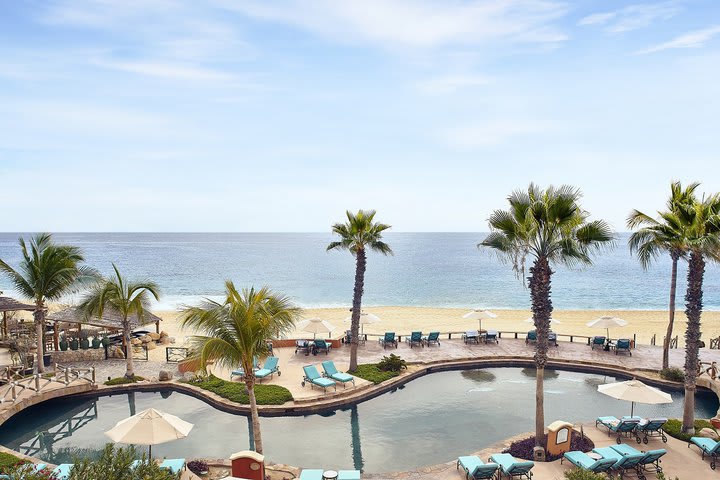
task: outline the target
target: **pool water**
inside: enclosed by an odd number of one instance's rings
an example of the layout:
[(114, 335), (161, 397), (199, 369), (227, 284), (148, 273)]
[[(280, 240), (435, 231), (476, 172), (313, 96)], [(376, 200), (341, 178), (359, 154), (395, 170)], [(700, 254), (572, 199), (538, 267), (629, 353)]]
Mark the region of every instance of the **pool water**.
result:
[[(308, 468), (360, 469), (369, 473), (396, 471), (445, 462), (480, 449), (508, 437), (534, 429), (535, 368), (492, 368), (433, 373), (412, 381), (403, 387), (352, 407), (320, 415), (260, 418), (265, 453), (268, 460)], [(128, 416), (150, 407), (173, 414), (196, 425), (186, 439), (152, 447), (155, 457), (223, 458), (250, 447), (248, 417), (219, 411), (197, 399), (177, 392), (163, 392), (52, 400), (23, 411), (0, 427), (0, 444), (54, 463), (68, 461), (79, 448), (84, 454), (96, 452), (109, 440), (103, 433)], [(586, 421), (601, 415), (630, 415), (630, 404), (597, 393), (597, 385), (622, 380), (609, 376), (547, 370), (545, 382), (546, 424), (555, 420)], [(635, 414), (645, 416), (682, 417), (682, 393), (670, 392), (675, 403), (663, 405), (635, 405)], [(709, 391), (696, 394), (696, 417), (703, 418), (713, 417), (718, 409), (718, 398)]]

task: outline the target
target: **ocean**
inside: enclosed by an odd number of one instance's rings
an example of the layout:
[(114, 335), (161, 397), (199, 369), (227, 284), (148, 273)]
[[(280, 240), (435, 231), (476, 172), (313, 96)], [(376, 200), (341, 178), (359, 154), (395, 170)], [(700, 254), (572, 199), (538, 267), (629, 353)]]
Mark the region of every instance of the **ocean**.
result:
[[(222, 294), (225, 280), (230, 279), (239, 287), (266, 285), (293, 298), (296, 303), (305, 308), (330, 307), (351, 307), (355, 262), (348, 252), (326, 252), (325, 247), (334, 237), (329, 233), (59, 233), (54, 236), (57, 242), (71, 244), (81, 248), (88, 264), (109, 275), (113, 261), (128, 278), (155, 280), (162, 288), (162, 299), (155, 309), (172, 309), (183, 304), (191, 304), (204, 297), (217, 298)], [(510, 266), (490, 251), (475, 247), (487, 234), (481, 233), (390, 233), (385, 238), (394, 250), (393, 257), (369, 252), (363, 304), (367, 306), (417, 306), (506, 309), (529, 309), (529, 293)], [(575, 269), (558, 266), (553, 277), (552, 296), (555, 309), (626, 310), (659, 310), (667, 308), (670, 270), (670, 257), (664, 256), (645, 272), (626, 247), (629, 234), (620, 234), (614, 248), (597, 256), (593, 266)], [(720, 267), (709, 263), (705, 274), (704, 309), (720, 311)], [(28, 234), (0, 233), (0, 258), (15, 267), (20, 260), (19, 236)], [(685, 291), (686, 264), (681, 263), (678, 274), (678, 305), (682, 310)], [(0, 277), (0, 289), (8, 295), (15, 294), (6, 277)]]

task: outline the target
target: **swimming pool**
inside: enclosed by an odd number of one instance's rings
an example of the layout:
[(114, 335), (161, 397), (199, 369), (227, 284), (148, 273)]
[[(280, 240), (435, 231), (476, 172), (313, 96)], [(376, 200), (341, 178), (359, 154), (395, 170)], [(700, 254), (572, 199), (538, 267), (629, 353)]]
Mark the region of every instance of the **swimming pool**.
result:
[[(260, 418), (267, 460), (309, 468), (353, 468), (375, 473), (403, 470), (449, 461), (513, 435), (534, 429), (535, 368), (489, 368), (433, 373), (412, 381), (402, 387), (352, 407), (319, 415)], [(156, 456), (226, 458), (231, 454), (249, 447), (248, 418), (219, 411), (197, 399), (177, 392), (164, 391), (84, 398), (71, 398), (51, 400), (21, 412), (0, 427), (0, 444), (57, 463), (70, 460), (68, 448), (99, 450), (108, 438), (102, 434), (120, 420), (151, 406), (178, 416), (196, 425), (187, 439), (153, 447)], [(546, 424), (558, 419), (572, 422), (593, 419), (599, 415), (628, 415), (631, 405), (597, 393), (597, 385), (622, 380), (609, 376), (554, 370), (547, 370), (545, 382)], [(664, 405), (635, 405), (637, 415), (678, 417), (682, 415), (682, 393), (671, 392), (675, 403)], [(702, 419), (714, 416), (718, 408), (718, 398), (710, 392), (699, 392), (696, 397), (696, 415)]]

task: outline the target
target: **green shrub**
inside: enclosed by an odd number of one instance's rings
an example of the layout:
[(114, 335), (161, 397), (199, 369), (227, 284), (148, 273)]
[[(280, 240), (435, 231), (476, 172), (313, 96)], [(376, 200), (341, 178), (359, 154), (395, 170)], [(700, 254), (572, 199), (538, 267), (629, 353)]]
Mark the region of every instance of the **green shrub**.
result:
[(353, 373), (356, 377), (364, 379), (377, 385), (389, 379), (399, 375), (399, 371), (384, 371), (379, 369), (378, 364), (362, 364), (357, 366), (357, 370)]
[(106, 385), (112, 386), (115, 385), (121, 385), (126, 384), (135, 383), (139, 381), (145, 380), (143, 377), (136, 375), (131, 378), (128, 378), (124, 376), (120, 377), (114, 378), (103, 383)]
[(605, 480), (609, 478), (603, 473), (595, 473), (590, 471), (577, 468), (570, 471), (566, 471), (564, 474), (567, 480)]
[(675, 367), (671, 367), (669, 368), (663, 369), (659, 372), (661, 377), (666, 380), (678, 382), (684, 382), (685, 378), (684, 372), (682, 369)]
[(70, 474), (69, 480), (88, 480), (92, 479), (115, 480), (178, 480), (181, 473), (173, 474), (169, 470), (162, 469), (156, 462), (148, 462), (143, 454), (139, 465), (133, 468), (131, 466), (133, 461), (138, 458), (138, 454), (134, 447), (125, 447), (117, 448), (112, 444), (107, 444), (99, 459), (90, 460), (86, 458), (76, 460)]
[[(676, 419), (669, 419), (663, 427), (664, 432), (669, 435), (680, 440), (689, 441), (692, 436), (695, 436), (695, 433), (688, 434), (682, 433), (682, 420)], [(709, 428), (715, 430), (708, 420), (696, 419), (694, 423), (696, 432), (703, 428)]]
[(384, 356), (382, 360), (376, 364), (379, 370), (390, 372), (399, 372), (403, 369), (407, 368), (405, 360), (394, 354), (389, 355), (391, 356)]
[[(249, 404), (249, 398), (245, 384), (240, 382), (231, 382), (223, 380), (212, 375), (192, 381), (188, 381), (187, 383), (214, 393), (233, 402), (241, 404)], [(258, 405), (280, 405), (293, 400), (293, 396), (287, 388), (276, 385), (270, 385), (256, 384), (254, 388), (256, 399)]]
[(3, 452), (0, 452), (0, 473), (4, 473), (10, 468), (25, 462), (24, 460), (11, 454)]

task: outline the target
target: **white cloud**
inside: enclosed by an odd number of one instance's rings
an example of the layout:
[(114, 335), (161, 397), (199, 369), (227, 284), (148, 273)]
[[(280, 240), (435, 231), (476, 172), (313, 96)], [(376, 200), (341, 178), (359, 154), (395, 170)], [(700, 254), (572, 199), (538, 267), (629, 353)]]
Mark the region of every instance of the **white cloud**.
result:
[(682, 10), (676, 1), (667, 1), (654, 4), (644, 4), (630, 5), (621, 9), (607, 12), (597, 13), (584, 17), (578, 21), (578, 25), (604, 25), (604, 30), (610, 33), (620, 33), (639, 29), (647, 27), (657, 21), (670, 19)]
[(96, 62), (97, 65), (108, 68), (149, 76), (177, 79), (177, 80), (200, 81), (225, 81), (234, 79), (235, 75), (212, 69), (189, 65), (139, 61), (137, 62), (129, 62), (108, 61), (103, 60)]
[(440, 134), (440, 138), (451, 147), (466, 150), (498, 146), (518, 138), (550, 131), (551, 127), (546, 122), (521, 120), (493, 120), (487, 122), (447, 129)]
[(669, 49), (692, 48), (698, 48), (703, 46), (714, 37), (720, 33), (720, 25), (705, 29), (691, 32), (681, 35), (669, 41), (635, 52), (637, 54), (649, 54)]
[(461, 89), (486, 85), (492, 82), (489, 77), (480, 75), (448, 75), (429, 79), (419, 82), (416, 86), (420, 92), (433, 95), (453, 93)]

